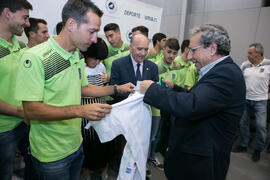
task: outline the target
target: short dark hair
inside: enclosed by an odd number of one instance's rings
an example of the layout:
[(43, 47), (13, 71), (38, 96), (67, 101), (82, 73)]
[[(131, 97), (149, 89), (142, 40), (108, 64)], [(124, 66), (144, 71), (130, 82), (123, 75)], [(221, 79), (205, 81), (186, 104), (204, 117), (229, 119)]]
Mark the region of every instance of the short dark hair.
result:
[(190, 43), (190, 40), (183, 40), (182, 44), (181, 45), (181, 53), (183, 53), (186, 47), (187, 48), (188, 48)]
[(30, 25), (29, 27), (25, 27), (24, 30), (27, 37), (29, 38), (29, 32), (31, 31), (37, 33), (38, 29), (39, 29), (38, 24), (39, 23), (41, 23), (47, 25), (47, 23), (44, 19), (32, 18), (33, 17), (29, 18)]
[(85, 16), (89, 10), (94, 13), (100, 17), (102, 17), (103, 13), (98, 7), (89, 0), (68, 0), (68, 1), (64, 6), (62, 12), (62, 18), (63, 26), (64, 26), (69, 18), (74, 18), (77, 22), (79, 26), (82, 23), (87, 23), (87, 20)]
[(157, 43), (157, 41), (161, 41), (162, 39), (166, 38), (166, 35), (162, 33), (158, 33), (154, 34), (154, 35), (152, 39), (153, 45), (154, 47)]
[(56, 31), (57, 35), (60, 33), (63, 27), (63, 25), (62, 21), (60, 22), (58, 22), (56, 26)]
[(97, 43), (93, 43), (85, 52), (82, 52), (82, 53), (85, 58), (85, 60), (88, 58), (93, 58), (101, 60), (106, 59), (108, 55), (108, 50), (107, 46), (105, 42), (102, 38), (97, 38)]
[(138, 27), (134, 27), (132, 30), (132, 32), (139, 31), (144, 35), (147, 37), (148, 37), (149, 29), (147, 27), (143, 26), (136, 26)]
[(105, 25), (103, 30), (105, 31), (103, 32), (111, 31), (111, 30), (115, 32), (120, 31), (120, 29), (118, 25), (119, 24), (114, 23), (110, 23), (106, 25)]
[(177, 39), (173, 38), (169, 38), (171, 39), (166, 40), (165, 47), (169, 47), (169, 48), (174, 50), (177, 51), (181, 48), (180, 47)]
[(24, 9), (31, 10), (33, 9), (32, 5), (26, 0), (1, 0), (0, 7), (0, 14), (2, 14), (4, 8), (8, 8), (11, 12), (15, 13), (18, 10)]

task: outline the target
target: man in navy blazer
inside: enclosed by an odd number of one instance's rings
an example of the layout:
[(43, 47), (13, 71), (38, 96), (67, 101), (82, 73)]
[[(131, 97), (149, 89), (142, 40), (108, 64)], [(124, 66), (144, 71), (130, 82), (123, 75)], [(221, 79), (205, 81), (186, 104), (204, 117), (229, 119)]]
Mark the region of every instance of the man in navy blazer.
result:
[[(112, 62), (111, 72), (110, 85), (121, 85), (126, 83), (124, 82), (130, 82), (135, 85), (137, 84), (137, 81), (147, 80), (151, 80), (157, 83), (158, 79), (158, 69), (157, 65), (150, 61), (145, 59), (146, 55), (147, 55), (149, 42), (147, 37), (142, 34), (138, 34), (133, 36), (130, 44), (130, 55), (127, 56), (114, 61)], [(126, 142), (124, 136), (118, 136), (115, 140), (116, 147), (115, 148), (115, 156), (114, 158), (118, 167), (121, 160), (123, 150)], [(116, 93), (113, 97), (115, 102), (119, 102), (127, 98), (129, 93), (124, 94)]]
[[(121, 85), (127, 83), (125, 82), (130, 82), (135, 85), (137, 84), (137, 81), (147, 80), (151, 80), (155, 82), (159, 81), (158, 80), (158, 69), (156, 64), (150, 61), (145, 59), (146, 55), (147, 55), (149, 42), (147, 37), (141, 34), (140, 34), (133, 36), (130, 46), (130, 55), (124, 57), (114, 61), (112, 64), (111, 71), (110, 85)], [(126, 94), (117, 94), (113, 96), (116, 101), (117, 102), (118, 102), (128, 97), (129, 93), (124, 93)], [(138, 64), (140, 64), (139, 67), (140, 72), (139, 70), (138, 72)], [(140, 73), (140, 76), (137, 73), (137, 72)], [(139, 76), (139, 77), (136, 78), (136, 76)]]
[(222, 26), (207, 24), (193, 30), (190, 41), (188, 58), (193, 60), (196, 66), (201, 68), (199, 72), (200, 75), (199, 80), (189, 91), (174, 85), (172, 89), (164, 88), (150, 81), (143, 81), (141, 85), (141, 92), (145, 93), (144, 102), (173, 114), (176, 118), (172, 127), (169, 145), (165, 158), (165, 174), (169, 180), (225, 180), (230, 161), (230, 154), (235, 134), (242, 114), (244, 109), (245, 99), (245, 82), (240, 69), (233, 61), (229, 55), (230, 51), (230, 40), (227, 32)]

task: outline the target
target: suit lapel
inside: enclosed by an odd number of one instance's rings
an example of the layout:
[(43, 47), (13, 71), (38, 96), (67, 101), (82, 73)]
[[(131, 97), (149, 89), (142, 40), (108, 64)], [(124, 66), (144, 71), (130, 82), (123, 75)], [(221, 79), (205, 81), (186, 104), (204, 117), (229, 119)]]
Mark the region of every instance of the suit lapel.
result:
[(149, 70), (150, 70), (148, 62), (145, 60), (144, 61), (143, 66), (142, 79), (145, 80), (149, 79), (148, 75), (149, 77)]

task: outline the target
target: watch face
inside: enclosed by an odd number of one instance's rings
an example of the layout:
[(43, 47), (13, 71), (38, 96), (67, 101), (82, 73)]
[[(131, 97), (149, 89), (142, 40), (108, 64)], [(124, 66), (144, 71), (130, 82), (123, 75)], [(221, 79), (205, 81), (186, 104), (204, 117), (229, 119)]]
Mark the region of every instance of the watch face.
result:
[(114, 94), (117, 94), (118, 92), (117, 85), (115, 83), (114, 88)]

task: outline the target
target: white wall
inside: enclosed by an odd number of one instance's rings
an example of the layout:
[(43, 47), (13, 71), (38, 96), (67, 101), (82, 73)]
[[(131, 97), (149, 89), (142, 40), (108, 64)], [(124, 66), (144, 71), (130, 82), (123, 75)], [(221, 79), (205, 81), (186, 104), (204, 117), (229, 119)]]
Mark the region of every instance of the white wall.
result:
[[(216, 23), (222, 25), (228, 30), (231, 40), (232, 49), (231, 54), (236, 63), (240, 65), (246, 59), (247, 50), (249, 45), (254, 42), (259, 42), (263, 44), (265, 49), (265, 57), (270, 58), (270, 20), (269, 22), (270, 14), (270, 7), (261, 8), (262, 0), (188, 0), (188, 12), (185, 29), (185, 34), (184, 38), (189, 38), (189, 32), (192, 27), (208, 23)], [(163, 13), (161, 25), (161, 32), (165, 33), (169, 37), (179, 37), (179, 32), (181, 21), (180, 19), (183, 0), (139, 0), (148, 3), (150, 3), (163, 8)]]
[(32, 4), (33, 8), (33, 11), (30, 11), (30, 17), (41, 18), (46, 20), (48, 24), (49, 33), (52, 34), (54, 33), (54, 30), (57, 23), (61, 21), (61, 15), (64, 4), (68, 1), (66, 0), (27, 0)]
[(182, 5), (182, 0), (137, 0), (140, 1), (147, 3), (163, 8), (163, 12), (161, 24), (160, 31), (161, 32), (165, 34), (170, 38), (170, 37), (179, 38), (180, 24), (181, 18), (180, 20)]
[(257, 27), (256, 26), (260, 12), (260, 8), (253, 8), (255, 9), (234, 10), (228, 11), (212, 12), (203, 14), (199, 13), (189, 15), (188, 20), (187, 27), (189, 28), (203, 24), (208, 23), (220, 24), (226, 28), (229, 34), (231, 41), (231, 55), (237, 64), (241, 64), (245, 59), (246, 61), (246, 56), (248, 45), (255, 41)]
[(213, 12), (220, 11), (235, 10), (239, 9), (243, 9), (256, 8), (261, 7), (261, 4), (262, 0), (190, 0), (192, 5), (191, 9), (191, 13)]
[(257, 30), (255, 36), (255, 41), (257, 42), (261, 42), (263, 44), (264, 48), (264, 56), (270, 59), (270, 19), (270, 7), (265, 7), (264, 9), (263, 7), (260, 13), (260, 16), (259, 21), (257, 26)]
[(230, 36), (232, 49), (231, 50), (231, 55), (236, 63), (240, 65), (243, 61), (247, 60), (246, 56), (248, 47), (251, 43), (258, 42), (262, 43), (265, 49), (265, 57), (270, 58), (270, 41), (269, 37), (270, 27), (270, 23), (269, 19), (270, 15), (270, 7), (260, 8), (255, 8), (241, 9), (211, 12), (197, 13), (192, 13), (188, 15), (186, 27), (186, 33), (185, 37), (189, 37), (188, 30), (192, 27), (207, 23), (214, 23), (219, 24), (225, 27), (228, 31)]

